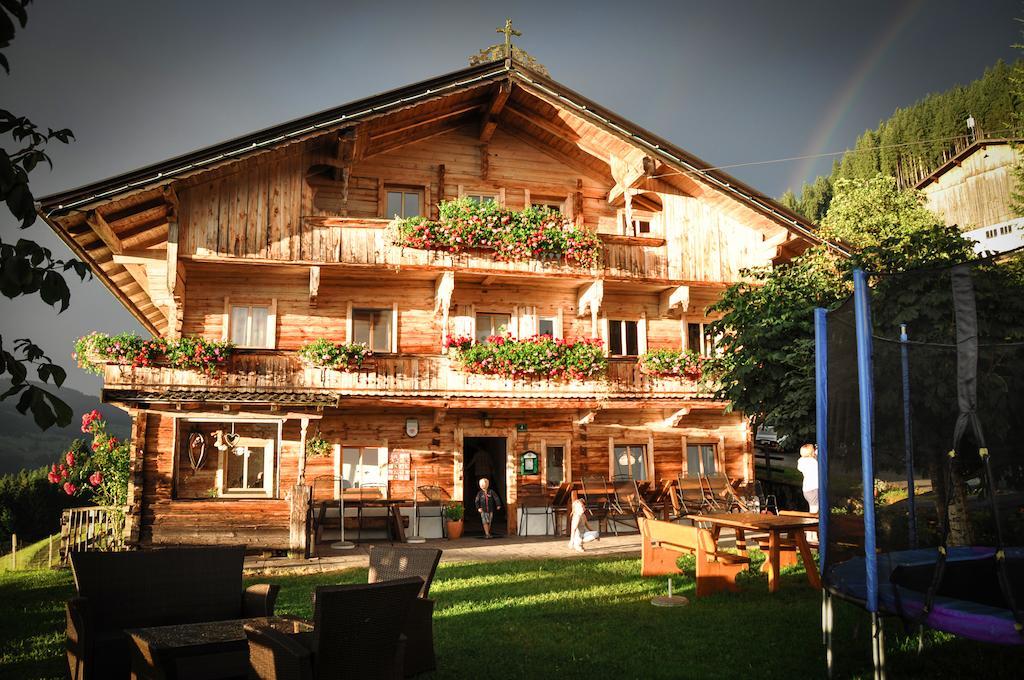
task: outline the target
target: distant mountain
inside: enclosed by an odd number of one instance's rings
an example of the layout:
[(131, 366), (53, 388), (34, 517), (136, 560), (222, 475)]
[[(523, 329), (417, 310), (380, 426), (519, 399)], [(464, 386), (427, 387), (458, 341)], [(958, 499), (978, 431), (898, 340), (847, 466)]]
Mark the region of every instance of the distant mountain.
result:
[[(127, 413), (113, 406), (102, 404), (97, 396), (87, 394), (68, 388), (61, 388), (55, 393), (71, 406), (74, 416), (71, 424), (65, 428), (52, 427), (44, 431), (39, 430), (30, 414), (23, 415), (16, 411), (17, 396), (0, 402), (0, 474), (35, 468), (55, 462), (71, 441), (82, 436), (81, 429), (81, 415), (97, 408), (108, 421), (112, 433), (122, 439), (130, 434), (131, 420)], [(54, 391), (53, 385), (46, 385), (46, 389)]]

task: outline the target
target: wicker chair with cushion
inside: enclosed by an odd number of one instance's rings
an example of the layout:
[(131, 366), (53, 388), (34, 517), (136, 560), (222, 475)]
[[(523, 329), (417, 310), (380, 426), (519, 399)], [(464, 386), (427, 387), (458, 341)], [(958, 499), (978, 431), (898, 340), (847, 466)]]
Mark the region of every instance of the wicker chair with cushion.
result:
[(70, 676), (74, 680), (129, 678), (131, 642), (123, 629), (205, 622), (273, 615), (278, 587), (264, 584), (243, 588), (242, 574), (245, 547), (178, 548), (131, 552), (83, 552), (70, 554), (77, 595), (66, 606), (67, 634), (66, 647)]
[(250, 650), (250, 677), (266, 680), (305, 680), (335, 678), (384, 679), (395, 680), (402, 677), (405, 640), (402, 631), (410, 610), (424, 584), (420, 577), (364, 585), (322, 586), (316, 588), (313, 632), (306, 637), (290, 637), (267, 627), (249, 625), (245, 628)]
[(369, 583), (387, 582), (412, 576), (423, 578), (423, 587), (411, 608), (403, 632), (406, 638), (404, 672), (406, 676), (432, 671), (437, 667), (434, 649), (432, 619), (435, 601), (429, 598), (429, 592), (442, 552), (438, 549), (373, 546), (369, 552)]

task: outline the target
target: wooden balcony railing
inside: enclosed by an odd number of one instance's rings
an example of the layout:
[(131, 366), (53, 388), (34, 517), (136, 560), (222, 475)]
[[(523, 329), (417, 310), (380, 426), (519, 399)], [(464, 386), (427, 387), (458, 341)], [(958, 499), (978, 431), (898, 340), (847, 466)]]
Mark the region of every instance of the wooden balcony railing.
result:
[[(338, 263), (372, 267), (440, 267), (483, 272), (501, 272), (591, 278), (603, 271), (604, 275), (617, 278), (662, 280), (668, 278), (668, 268), (663, 241), (656, 239), (628, 239), (603, 235), (603, 266), (593, 270), (569, 264), (560, 258), (544, 258), (501, 262), (488, 252), (469, 252), (457, 254), (400, 247), (390, 244), (387, 232), (387, 221), (350, 218), (308, 218), (304, 221), (303, 234), (298, 245), (297, 259), (308, 262)], [(216, 256), (222, 260), (226, 255), (222, 253)], [(201, 260), (205, 255), (196, 253)]]
[(133, 368), (116, 365), (106, 365), (104, 389), (129, 396), (131, 392), (147, 393), (154, 400), (160, 392), (187, 394), (192, 391), (203, 392), (209, 400), (221, 394), (224, 400), (247, 398), (257, 401), (268, 395), (309, 393), (324, 396), (374, 397), (445, 400), (458, 398), (542, 400), (686, 399), (706, 397), (693, 382), (679, 378), (656, 378), (640, 372), (635, 361), (610, 361), (604, 377), (585, 380), (516, 380), (465, 372), (455, 361), (444, 356), (412, 355), (377, 356), (369, 358), (361, 369), (354, 371), (314, 368), (303, 365), (293, 351), (236, 351), (229, 364), (212, 376), (198, 372), (159, 366)]

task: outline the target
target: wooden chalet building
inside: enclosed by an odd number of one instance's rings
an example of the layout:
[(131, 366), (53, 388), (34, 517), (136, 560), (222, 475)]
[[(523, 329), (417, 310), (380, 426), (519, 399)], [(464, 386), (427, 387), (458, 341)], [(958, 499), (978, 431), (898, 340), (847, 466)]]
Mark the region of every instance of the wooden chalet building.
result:
[[(513, 510), (522, 486), (622, 475), (653, 480), (716, 472), (741, 482), (753, 478), (752, 433), (746, 419), (683, 378), (655, 378), (638, 370), (637, 357), (656, 347), (711, 351), (706, 310), (745, 267), (783, 261), (818, 241), (813, 226), (766, 196), (556, 82), (537, 67), (499, 58), (268, 129), (42, 200), (39, 213), (117, 299), (155, 336), (226, 339), (238, 346), (227, 366), (213, 375), (161, 366), (106, 366), (102, 396), (133, 415), (132, 482), (129, 491), (129, 541), (142, 545), (241, 542), (265, 550), (303, 549), (306, 499), (334, 497), (342, 487), (380, 484), (388, 496), (411, 498), (414, 484), (440, 486), (451, 499), (466, 498), (486, 473)], [(512, 208), (547, 204), (600, 236), (600, 266), (585, 269), (551, 258), (501, 261), (486, 252), (448, 253), (395, 246), (388, 241), (388, 223), (395, 214), (436, 217), (440, 200), (469, 196)], [(504, 379), (465, 372), (443, 347), (449, 332), (484, 338), (499, 327), (515, 335), (602, 338), (611, 357), (602, 379), (562, 381)], [(311, 368), (300, 363), (296, 349), (317, 338), (367, 342), (374, 355), (357, 371)], [(195, 432), (208, 438), (207, 460), (195, 471), (187, 444)], [(317, 432), (332, 445), (333, 455), (306, 458), (305, 441)], [(212, 442), (218, 430), (246, 451), (221, 453)], [(521, 453), (539, 454), (538, 473), (522, 475)], [(500, 519), (514, 532), (517, 513)]]

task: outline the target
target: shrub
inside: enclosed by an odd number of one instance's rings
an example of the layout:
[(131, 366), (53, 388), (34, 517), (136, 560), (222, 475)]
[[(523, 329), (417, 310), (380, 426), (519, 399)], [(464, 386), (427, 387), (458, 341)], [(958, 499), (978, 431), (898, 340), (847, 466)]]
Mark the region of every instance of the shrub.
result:
[(50, 468), (42, 467), (0, 476), (0, 542), (9, 547), (11, 534), (17, 534), (20, 543), (29, 543), (56, 533), (60, 527), (60, 516), (63, 509), (81, 504), (78, 500), (69, 497), (46, 479)]
[(108, 433), (106, 421), (96, 409), (82, 416), (82, 432), (92, 436), (90, 444), (83, 439), (77, 439), (62, 453), (59, 461), (53, 464), (47, 472), (47, 479), (67, 496), (85, 498), (103, 506), (122, 508), (126, 505), (129, 470), (129, 442), (120, 440)]
[(228, 342), (206, 340), (201, 338), (187, 337), (176, 340), (148, 339), (131, 332), (111, 336), (96, 331), (75, 340), (73, 356), (83, 370), (99, 375), (103, 373), (102, 363), (112, 363), (134, 367), (149, 366), (163, 360), (175, 368), (198, 370), (213, 374), (231, 355), (234, 346)]
[(464, 505), (460, 502), (450, 502), (444, 505), (444, 515), (447, 520), (452, 521), (461, 521), (464, 517)]
[(670, 376), (683, 377), (692, 381), (697, 381), (703, 378), (706, 358), (691, 350), (657, 349), (649, 351), (640, 357), (639, 362), (640, 370), (646, 374), (663, 377)]
[(453, 200), (439, 203), (439, 220), (435, 221), (420, 217), (393, 220), (391, 227), (391, 241), (405, 247), (446, 251), (456, 253), (473, 249), (494, 251), (496, 259), (517, 260), (547, 256), (564, 257), (568, 262), (591, 268), (600, 265), (601, 242), (594, 232), (577, 225), (559, 212), (531, 207), (521, 211), (507, 210), (490, 201), (480, 205), (468, 199)]
[(306, 363), (315, 367), (343, 370), (361, 367), (366, 357), (371, 354), (371, 350), (362, 343), (335, 343), (322, 338), (301, 346), (298, 352), (299, 357)]
[(508, 335), (488, 337), (485, 343), (474, 344), (471, 338), (450, 335), (446, 340), (446, 347), (455, 350), (456, 358), (468, 372), (495, 375), (508, 378), (575, 379), (588, 379), (604, 373), (608, 361), (601, 350), (601, 341), (597, 339), (555, 339), (547, 335), (516, 339)]

